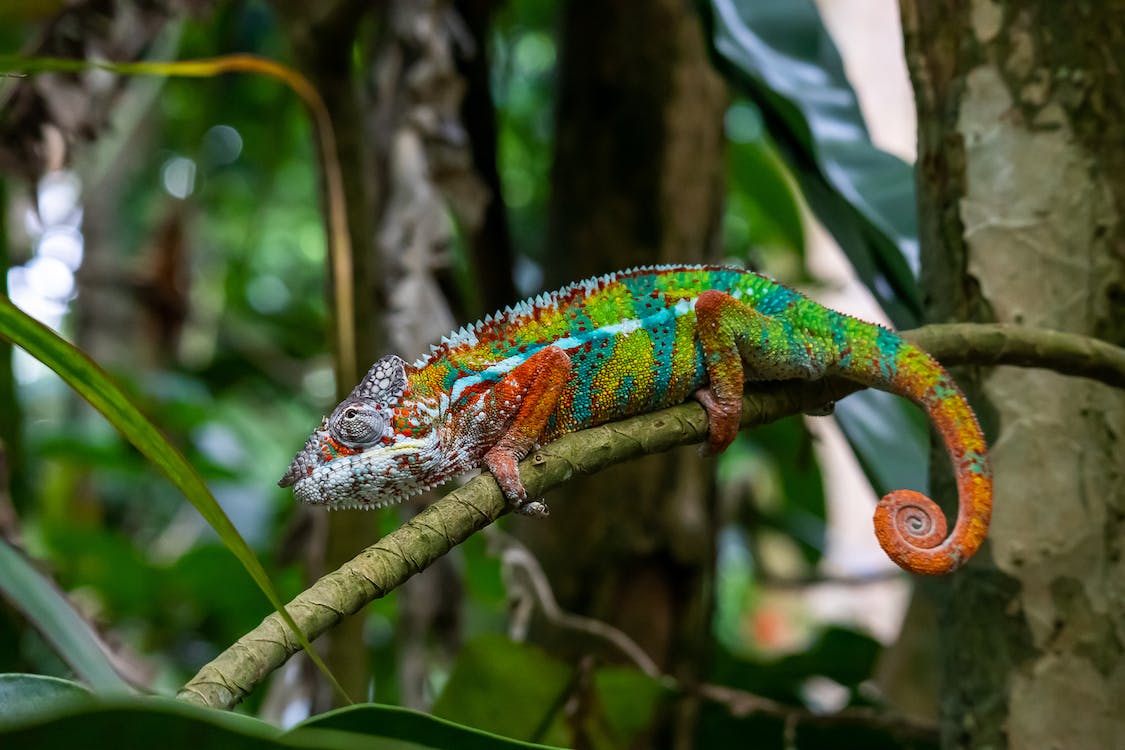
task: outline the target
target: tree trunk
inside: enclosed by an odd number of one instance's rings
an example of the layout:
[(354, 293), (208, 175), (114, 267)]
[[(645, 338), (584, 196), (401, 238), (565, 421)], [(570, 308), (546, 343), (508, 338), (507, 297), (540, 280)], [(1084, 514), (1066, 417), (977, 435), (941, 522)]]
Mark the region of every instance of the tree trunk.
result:
[[(915, 85), (920, 127), (918, 174), (925, 287), (932, 318), (1012, 322), (1099, 336), (1119, 345), (1125, 342), (1125, 148), (1120, 127), (1124, 117), (1125, 2), (901, 0), (908, 62)], [(944, 666), (943, 742), (946, 747), (1117, 748), (1125, 734), (1125, 558), (1125, 394), (1102, 385), (1029, 370), (1000, 368), (968, 383), (990, 439), (997, 485), (990, 548), (965, 570), (940, 587), (943, 604), (942, 659)], [(939, 462), (934, 486), (949, 483)]]
[[(547, 268), (548, 287), (636, 264), (714, 259), (723, 195), (724, 158), (722, 120), (728, 96), (708, 59), (704, 31), (691, 4), (677, 0), (606, 3), (568, 2), (563, 11), (558, 109)], [(554, 514), (549, 522), (529, 521), (521, 529), (542, 561), (561, 604), (568, 609), (602, 619), (624, 630), (664, 669), (690, 685), (699, 680), (710, 638), (711, 586), (715, 553), (716, 518), (710, 481), (712, 464), (702, 461), (694, 448), (617, 467), (592, 478), (576, 478), (562, 494), (548, 500)], [(690, 746), (696, 706), (686, 702), (650, 735), (656, 746)]]
[[(372, 156), (365, 137), (363, 113), (364, 105), (351, 52), (365, 8), (349, 0), (332, 3), (310, 4), (277, 0), (276, 6), (296, 64), (320, 94), (331, 116), (347, 205), (347, 223), (352, 252), (354, 323), (357, 333), (354, 361), (364, 369), (385, 351), (385, 330), (381, 323), (386, 304), (381, 280), (383, 271), (374, 241)], [(324, 542), (308, 544), (310, 581), (336, 568), (377, 537), (377, 514), (323, 514), (319, 508), (301, 511), (311, 514), (313, 533)], [(365, 615), (361, 612), (344, 620), (329, 636), (324, 647), (324, 661), (353, 700), (365, 701), (371, 678), (363, 635)], [(313, 713), (325, 710), (343, 700), (321, 679), (315, 694)], [(337, 356), (336, 375), (337, 398), (343, 398), (359, 379), (361, 373), (344, 371)], [(331, 257), (325, 274), (332, 279)]]

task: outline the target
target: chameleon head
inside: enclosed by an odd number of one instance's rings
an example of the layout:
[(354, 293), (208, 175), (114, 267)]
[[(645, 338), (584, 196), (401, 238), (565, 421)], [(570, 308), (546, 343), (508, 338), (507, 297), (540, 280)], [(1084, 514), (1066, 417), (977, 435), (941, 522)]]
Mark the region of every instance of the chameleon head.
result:
[(355, 388), (312, 433), (279, 482), (280, 487), (292, 487), (298, 500), (331, 508), (374, 508), (398, 502), (420, 491), (418, 465), (427, 451), (429, 439), (404, 435), (395, 429), (395, 409), (401, 407), (407, 384), (404, 361), (397, 356), (389, 355), (377, 361)]

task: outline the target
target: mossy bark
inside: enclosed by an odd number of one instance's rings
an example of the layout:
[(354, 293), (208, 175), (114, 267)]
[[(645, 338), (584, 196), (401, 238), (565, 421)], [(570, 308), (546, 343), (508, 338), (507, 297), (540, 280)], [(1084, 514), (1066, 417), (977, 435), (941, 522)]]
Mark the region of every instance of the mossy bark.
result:
[[(1012, 322), (1098, 336), (1120, 345), (1125, 339), (1125, 143), (1121, 133), (1125, 63), (1125, 1), (1057, 3), (1052, 0), (901, 0), (906, 46), (919, 112), (918, 180), (927, 303), (932, 319)], [(939, 589), (942, 602), (943, 742), (946, 747), (985, 748), (1112, 747), (1125, 735), (1125, 661), (1125, 540), (1125, 394), (1110, 387), (1035, 371), (999, 368), (962, 375), (991, 443), (997, 491), (990, 545), (985, 554)]]

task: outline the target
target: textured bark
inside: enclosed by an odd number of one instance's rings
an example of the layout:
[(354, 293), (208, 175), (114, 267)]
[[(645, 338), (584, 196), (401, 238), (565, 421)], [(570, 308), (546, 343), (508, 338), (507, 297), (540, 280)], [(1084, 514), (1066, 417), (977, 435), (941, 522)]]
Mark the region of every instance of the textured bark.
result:
[[(681, 0), (635, 1), (612, 3), (568, 2), (563, 11), (547, 277), (547, 287), (637, 264), (713, 258), (722, 203), (724, 171), (722, 117), (728, 97), (708, 58), (703, 30), (691, 4)], [(563, 608), (604, 620), (628, 633), (662, 669), (689, 685), (699, 680), (710, 640), (711, 588), (715, 550), (716, 519), (710, 480), (711, 466), (690, 449), (624, 466), (594, 479), (580, 479), (549, 501), (554, 515), (550, 524), (525, 524), (525, 537), (541, 560)], [(684, 699), (675, 713), (653, 728), (650, 740), (659, 746), (690, 746), (696, 705)], [(622, 488), (629, 487), (630, 502), (621, 502)]]
[[(375, 188), (371, 166), (372, 156), (365, 138), (363, 114), (365, 107), (352, 54), (360, 21), (367, 8), (354, 0), (341, 0), (329, 3), (312, 3), (278, 0), (275, 4), (294, 55), (295, 64), (317, 89), (331, 116), (346, 197), (348, 230), (352, 251), (354, 327), (364, 335), (357, 337), (353, 362), (364, 368), (385, 350), (385, 329), (380, 325), (386, 305), (382, 284), (382, 265), (375, 247), (372, 214)], [(339, 567), (377, 535), (377, 517), (373, 514), (362, 517), (313, 514), (312, 533), (325, 541), (307, 545), (310, 580)], [(361, 615), (344, 619), (324, 645), (324, 662), (354, 701), (365, 698), (371, 678), (363, 635), (364, 619)], [(318, 680), (311, 711), (323, 711), (342, 700), (324, 680)], [(359, 379), (360, 373), (341, 367), (339, 358), (335, 369), (337, 397), (343, 398)], [(332, 268), (326, 270), (326, 287), (331, 290)]]
[[(14, 173), (32, 182), (45, 172), (63, 167), (71, 158), (71, 153), (78, 145), (98, 138), (110, 119), (126, 84), (126, 78), (107, 80), (104, 76), (66, 73), (36, 75), (7, 85), (0, 103), (0, 171)], [(187, 12), (201, 12), (211, 6), (207, 0), (155, 0), (139, 3), (122, 0), (77, 0), (69, 3), (47, 23), (38, 41), (20, 52), (28, 56), (127, 61), (138, 59), (170, 20)]]
[(458, 68), (467, 85), (461, 113), (471, 147), (474, 167), (488, 191), (487, 203), (478, 231), (470, 231), (466, 239), (472, 267), (477, 270), (475, 280), (478, 290), (477, 309), (459, 309), (460, 318), (472, 320), (492, 311), (500, 309), (518, 300), (512, 273), (513, 263), (512, 240), (502, 193), (497, 161), (497, 142), (498, 130), (491, 86), (491, 65), (488, 52), (488, 42), (493, 14), (501, 4), (498, 0), (457, 0), (456, 5), (476, 46), (458, 57)]
[[(366, 117), (366, 139), (373, 151), (378, 197), (375, 208), (375, 239), (383, 265), (382, 283), (388, 287), (387, 318), (392, 350), (411, 360), (469, 316), (454, 274), (451, 251), (458, 230), (490, 283), (483, 293), (495, 294), (511, 270), (503, 242), (506, 233), (491, 143), (495, 138), (484, 65), (488, 8), (474, 2), (468, 26), (450, 0), (398, 0), (380, 5), (376, 36), (367, 70), (370, 104)], [(445, 669), (460, 645), (461, 577), (454, 560), (444, 559), (399, 591), (396, 633), (399, 698), (408, 707), (426, 709), (432, 699), (430, 678), (437, 658), (445, 657)], [(482, 242), (497, 241), (498, 264), (482, 263)], [(467, 132), (462, 119), (471, 115), (476, 127)], [(419, 508), (435, 496), (425, 495), (412, 505)], [(473, 71), (475, 84), (464, 81), (464, 70)], [(477, 172), (478, 166), (486, 171), (483, 181)]]
[[(1120, 345), (1125, 337), (1125, 139), (1121, 137), (1125, 2), (902, 0), (907, 53), (919, 109), (919, 183), (922, 247), (933, 319), (997, 320), (1096, 335)], [(999, 368), (982, 378), (963, 378), (982, 414), (992, 447), (997, 490), (989, 551), (941, 590), (945, 603), (942, 646), (945, 669), (942, 740), (947, 747), (1094, 748), (1117, 746), (1125, 734), (1125, 662), (1125, 557), (1122, 552), (1125, 511), (1125, 394), (1103, 385), (1064, 380), (1050, 373)]]

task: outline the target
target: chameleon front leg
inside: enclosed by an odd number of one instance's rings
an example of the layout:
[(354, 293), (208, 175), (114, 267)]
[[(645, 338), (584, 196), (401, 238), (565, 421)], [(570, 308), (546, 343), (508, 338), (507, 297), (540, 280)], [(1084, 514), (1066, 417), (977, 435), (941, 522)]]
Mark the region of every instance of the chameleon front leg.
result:
[(517, 465), (532, 449), (541, 435), (571, 374), (571, 362), (569, 356), (560, 347), (550, 346), (540, 350), (514, 369), (492, 389), (485, 404), (486, 412), (493, 418), (507, 423), (505, 431), (484, 456), (483, 461), (516, 511), (526, 515), (542, 517), (548, 515), (548, 507), (540, 500), (528, 501), (527, 492), (519, 478)]
[(744, 380), (781, 380), (795, 378), (814, 379), (824, 375), (825, 365), (810, 334), (779, 318), (769, 316), (723, 292), (708, 289), (698, 297), (695, 308), (697, 328), (709, 382), (694, 395), (708, 413), (708, 449), (711, 454), (722, 453), (736, 437), (740, 422)]

